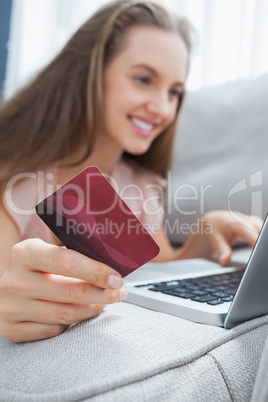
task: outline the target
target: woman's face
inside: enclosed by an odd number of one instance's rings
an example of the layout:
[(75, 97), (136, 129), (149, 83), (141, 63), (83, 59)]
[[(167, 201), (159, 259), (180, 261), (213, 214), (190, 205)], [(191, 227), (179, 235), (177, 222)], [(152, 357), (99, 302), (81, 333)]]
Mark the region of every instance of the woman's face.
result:
[(118, 152), (126, 151), (132, 154), (141, 154), (146, 152), (155, 138), (168, 126), (172, 123), (176, 115), (179, 99), (184, 89), (184, 83), (187, 72), (188, 52), (182, 39), (178, 34), (153, 27), (146, 26), (144, 27), (131, 27), (125, 35), (123, 48), (109, 63), (104, 74), (104, 125), (101, 136), (112, 149), (118, 149)]

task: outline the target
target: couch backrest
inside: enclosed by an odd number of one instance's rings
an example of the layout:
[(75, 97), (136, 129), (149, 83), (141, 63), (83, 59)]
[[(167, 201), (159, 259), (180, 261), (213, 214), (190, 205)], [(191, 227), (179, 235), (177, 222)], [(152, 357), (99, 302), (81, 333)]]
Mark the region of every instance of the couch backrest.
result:
[(166, 229), (172, 242), (177, 243), (183, 242), (191, 231), (191, 227), (201, 215), (210, 210), (223, 209), (237, 210), (249, 214), (255, 214), (264, 218), (268, 210), (268, 163), (267, 159), (268, 151), (268, 74), (253, 79), (241, 80), (188, 93), (183, 108), (179, 123), (173, 157), (172, 167), (168, 182), (167, 213), (168, 222)]

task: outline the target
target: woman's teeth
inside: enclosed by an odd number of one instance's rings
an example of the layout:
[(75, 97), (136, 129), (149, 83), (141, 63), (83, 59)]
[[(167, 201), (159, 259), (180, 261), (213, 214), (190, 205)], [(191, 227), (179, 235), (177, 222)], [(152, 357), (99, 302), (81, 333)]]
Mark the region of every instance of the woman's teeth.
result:
[(150, 124), (144, 122), (136, 118), (132, 118), (132, 120), (136, 126), (137, 126), (141, 129), (145, 131), (149, 131), (153, 129), (154, 126)]

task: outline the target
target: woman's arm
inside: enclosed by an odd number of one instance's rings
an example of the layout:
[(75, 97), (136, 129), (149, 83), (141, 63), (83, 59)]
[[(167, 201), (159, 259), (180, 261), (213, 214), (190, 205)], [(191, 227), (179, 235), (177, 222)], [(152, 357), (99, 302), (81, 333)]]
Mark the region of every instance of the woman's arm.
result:
[(232, 252), (232, 247), (237, 239), (242, 239), (253, 247), (255, 243), (262, 225), (262, 220), (255, 216), (250, 216), (236, 212), (235, 217), (227, 211), (213, 211), (205, 215), (200, 219), (198, 227), (196, 231), (190, 235), (186, 242), (179, 249), (173, 249), (162, 228), (154, 237), (160, 248), (160, 254), (152, 261), (158, 262), (190, 258), (205, 258), (219, 261), (222, 265), (226, 265), (230, 260)]
[(9, 215), (6, 211), (3, 205), (2, 199), (0, 196), (0, 223), (1, 221), (0, 230), (0, 277), (8, 266), (10, 262), (10, 258), (11, 250), (14, 245), (19, 242), (19, 232), (15, 222), (11, 219)]

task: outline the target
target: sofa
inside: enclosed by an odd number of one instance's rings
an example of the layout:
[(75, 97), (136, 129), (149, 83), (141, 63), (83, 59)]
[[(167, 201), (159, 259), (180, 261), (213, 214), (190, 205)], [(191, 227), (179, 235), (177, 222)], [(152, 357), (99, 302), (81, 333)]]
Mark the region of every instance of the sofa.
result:
[[(99, 316), (71, 326), (60, 336), (47, 340), (16, 344), (0, 337), (0, 401), (36, 402), (91, 401), (97, 402), (128, 401), (235, 402), (268, 402), (268, 316), (263, 316), (242, 324), (230, 330), (196, 323), (173, 316), (122, 302), (107, 306)], [(167, 218), (170, 238), (173, 244), (183, 243), (188, 235), (192, 225), (201, 214), (214, 209), (226, 209), (235, 214), (236, 210), (264, 217), (268, 203), (267, 185), (268, 167), (266, 156), (268, 145), (268, 74), (257, 78), (227, 83), (216, 87), (204, 88), (187, 94), (178, 128), (167, 192)]]

